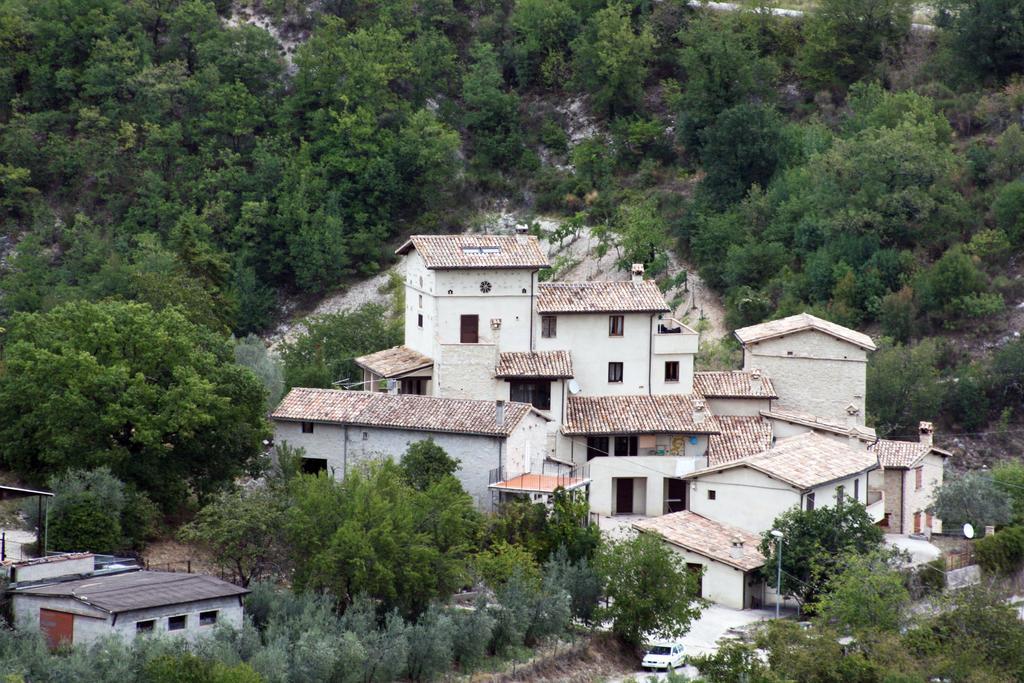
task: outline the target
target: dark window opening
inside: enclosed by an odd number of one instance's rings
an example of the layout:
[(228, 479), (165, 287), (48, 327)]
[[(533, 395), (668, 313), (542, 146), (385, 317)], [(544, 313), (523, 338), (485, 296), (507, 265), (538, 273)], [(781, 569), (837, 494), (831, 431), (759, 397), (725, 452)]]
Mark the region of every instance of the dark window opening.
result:
[(623, 382), (623, 362), (609, 362), (608, 367), (608, 382)]
[(859, 500), (859, 479), (855, 479), (854, 482), (854, 490), (853, 497), (855, 500)]
[(199, 617), (199, 622), (200, 626), (208, 626), (216, 624), (218, 619), (218, 610), (211, 610), (213, 611), (200, 612)]
[(679, 361), (667, 361), (665, 364), (665, 382), (674, 382), (679, 381)]
[(615, 445), (615, 456), (636, 456), (638, 453), (638, 436), (616, 436), (614, 441)]
[(400, 394), (420, 395), (425, 395), (427, 379), (423, 378), (406, 378), (400, 380), (399, 391)]
[(187, 619), (187, 615), (179, 615), (177, 616), (168, 617), (168, 625), (167, 627), (168, 631), (174, 631), (186, 629)]
[(417, 324), (419, 328), (423, 328), (423, 315), (418, 313), (417, 318)]
[(716, 500), (716, 490), (708, 490), (707, 493), (707, 499), (710, 500)]
[(557, 316), (545, 315), (547, 316), (542, 316), (541, 323), (541, 333), (543, 338), (555, 338), (557, 334)]
[(301, 427), (302, 433), (314, 433), (314, 423), (310, 422), (302, 422)]
[(812, 492), (806, 495), (806, 510), (810, 511), (815, 509), (815, 494)]
[(146, 633), (153, 632), (155, 628), (155, 620), (148, 620), (140, 621), (136, 622), (136, 629), (137, 633)]
[(302, 458), (301, 468), (303, 473), (316, 475), (327, 470), (327, 459), (311, 458)]
[(623, 336), (624, 332), (624, 316), (620, 315), (609, 316), (609, 336)]
[(686, 494), (687, 484), (684, 480), (672, 478), (665, 478), (665, 513), (672, 513), (682, 511), (686, 509)]
[(479, 315), (462, 315), (460, 318), (460, 343), (469, 343), (474, 344), (479, 342)]
[(510, 382), (510, 400), (517, 402), (528, 403), (541, 410), (550, 410), (551, 404), (551, 382), (548, 380), (529, 380), (527, 381), (514, 381)]
[(588, 461), (596, 457), (606, 456), (609, 455), (609, 437), (588, 437), (587, 442), (587, 459)]

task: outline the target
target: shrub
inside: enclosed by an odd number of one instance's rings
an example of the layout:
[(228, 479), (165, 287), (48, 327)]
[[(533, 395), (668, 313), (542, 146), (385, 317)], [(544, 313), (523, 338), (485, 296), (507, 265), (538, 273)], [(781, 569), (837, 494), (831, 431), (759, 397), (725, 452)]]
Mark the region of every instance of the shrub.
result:
[(974, 546), (978, 563), (986, 572), (997, 574), (1012, 574), (1020, 570), (1024, 564), (1024, 527), (1018, 526), (1011, 526), (1003, 529), (995, 534), (978, 540)]

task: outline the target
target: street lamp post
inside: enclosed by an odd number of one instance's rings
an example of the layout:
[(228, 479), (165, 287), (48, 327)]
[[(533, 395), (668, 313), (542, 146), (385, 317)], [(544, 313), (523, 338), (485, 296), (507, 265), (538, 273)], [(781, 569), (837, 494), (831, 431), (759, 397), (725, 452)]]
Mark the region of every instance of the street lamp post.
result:
[(782, 572), (782, 551), (783, 533), (777, 530), (772, 530), (771, 534), (776, 540), (776, 550), (778, 558), (777, 567), (777, 575), (776, 618), (780, 617), (780, 609), (782, 590), (781, 580)]

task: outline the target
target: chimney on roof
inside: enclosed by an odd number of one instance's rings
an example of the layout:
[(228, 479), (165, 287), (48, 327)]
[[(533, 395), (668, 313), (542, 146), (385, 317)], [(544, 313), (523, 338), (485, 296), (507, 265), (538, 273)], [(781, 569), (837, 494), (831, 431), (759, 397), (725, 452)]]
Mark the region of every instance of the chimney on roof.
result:
[(495, 418), (497, 427), (502, 429), (505, 425), (505, 401), (498, 399), (495, 404)]
[(730, 555), (732, 559), (738, 560), (743, 557), (744, 549), (744, 544), (742, 540), (739, 536), (733, 536), (731, 542)]
[(695, 425), (699, 425), (703, 423), (706, 417), (706, 407), (704, 401), (696, 398), (693, 402), (693, 407), (692, 420)]
[(631, 267), (631, 277), (632, 281), (636, 282), (643, 281), (644, 277), (645, 268), (642, 263), (634, 263)]
[(751, 372), (751, 393), (755, 395), (760, 395), (762, 388), (762, 374), (760, 370), (755, 368)]
[(932, 422), (922, 421), (919, 424), (919, 442), (924, 445), (930, 448), (933, 446), (933, 436), (934, 430)]
[(526, 224), (517, 224), (515, 227), (515, 235), (518, 242), (524, 243), (527, 241), (529, 234), (529, 226)]

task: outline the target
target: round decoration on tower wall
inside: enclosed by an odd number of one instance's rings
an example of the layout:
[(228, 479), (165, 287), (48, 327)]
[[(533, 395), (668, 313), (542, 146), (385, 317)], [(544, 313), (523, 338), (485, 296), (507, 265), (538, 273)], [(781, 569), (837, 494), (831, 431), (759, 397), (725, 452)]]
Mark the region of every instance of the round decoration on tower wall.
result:
[(491, 282), (485, 280), (480, 283), (480, 291), (483, 293), (489, 293), (492, 288)]

